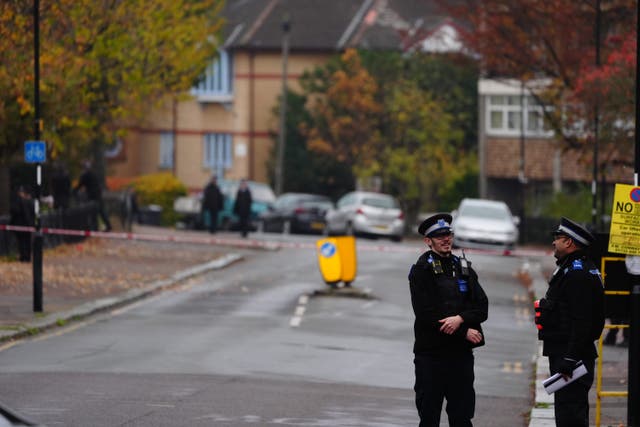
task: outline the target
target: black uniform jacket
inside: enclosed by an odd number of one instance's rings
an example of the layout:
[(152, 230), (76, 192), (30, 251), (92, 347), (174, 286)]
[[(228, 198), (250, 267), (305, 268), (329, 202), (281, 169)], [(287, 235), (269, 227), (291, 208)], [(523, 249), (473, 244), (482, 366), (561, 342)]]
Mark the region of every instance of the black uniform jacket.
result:
[(544, 298), (540, 300), (540, 315), (539, 324), (543, 327), (538, 331), (539, 339), (543, 341), (543, 355), (550, 356), (563, 356), (574, 360), (591, 359), (598, 357), (594, 342), (599, 338), (604, 326), (604, 290), (599, 270), (583, 251), (576, 251), (557, 261), (558, 267), (551, 278), (548, 289)]
[[(466, 276), (461, 267), (461, 261), (457, 256), (441, 257), (433, 251), (426, 251), (410, 269), (409, 278), (412, 305), (415, 315), (414, 331), (415, 335), (414, 354), (451, 354), (469, 351), (474, 347), (482, 346), (485, 340), (475, 345), (466, 339), (468, 329), (482, 330), (480, 324), (488, 318), (488, 299), (478, 280), (477, 274), (469, 265)], [(460, 315), (465, 321), (454, 334), (450, 335), (440, 331), (441, 324), (439, 320), (454, 315)]]

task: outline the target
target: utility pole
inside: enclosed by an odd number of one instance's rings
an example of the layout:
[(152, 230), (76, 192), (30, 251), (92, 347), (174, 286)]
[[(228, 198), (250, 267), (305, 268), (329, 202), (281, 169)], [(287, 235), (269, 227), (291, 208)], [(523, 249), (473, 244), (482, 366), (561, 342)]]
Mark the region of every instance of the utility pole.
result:
[(287, 67), (289, 48), (290, 19), (288, 14), (285, 14), (282, 23), (283, 36), (282, 43), (282, 90), (280, 110), (280, 124), (277, 154), (275, 185), (275, 191), (277, 195), (281, 195), (283, 191), (284, 167), (284, 156), (286, 140), (286, 124), (287, 102)]
[[(36, 170), (36, 185), (34, 194), (35, 232), (33, 238), (32, 258), (33, 276), (33, 312), (43, 312), (42, 294), (42, 258), (43, 238), (41, 230), (40, 215), (40, 204), (42, 173), (42, 164), (39, 162), (35, 164)], [(39, 28), (39, 0), (34, 0), (33, 18), (34, 20), (34, 93), (35, 115), (35, 140), (39, 142), (41, 133), (40, 104), (39, 79), (40, 81), (39, 44), (40, 33)]]
[[(628, 271), (631, 273), (630, 316), (630, 333), (628, 359), (628, 378), (629, 376), (627, 402), (628, 421), (627, 423), (629, 427), (640, 427), (640, 405), (638, 405), (640, 398), (640, 279), (640, 275), (638, 271)], [(634, 186), (639, 186), (640, 162), (640, 86), (637, 81), (640, 77), (640, 41), (638, 35), (640, 32), (640, 2), (637, 2), (636, 21), (636, 71), (635, 116), (635, 149)], [(639, 260), (636, 255), (635, 261)]]
[[(593, 157), (593, 174), (591, 186), (592, 198), (592, 227), (595, 231), (598, 227), (597, 214), (597, 185), (599, 165), (598, 155), (599, 135), (599, 98), (596, 94), (596, 103), (594, 107), (594, 121), (593, 136), (594, 140)], [(600, 0), (596, 0), (596, 15), (595, 32), (594, 36), (595, 40), (595, 64), (598, 69), (600, 66), (600, 37), (601, 15)]]
[(520, 211), (519, 215), (520, 217), (520, 241), (525, 243), (526, 235), (525, 237), (526, 195), (526, 186), (527, 182), (525, 164), (525, 123), (526, 115), (525, 111), (526, 107), (525, 88), (525, 80), (521, 79), (521, 86), (520, 100), (521, 108), (520, 131), (520, 154), (519, 165), (518, 180), (520, 188)]

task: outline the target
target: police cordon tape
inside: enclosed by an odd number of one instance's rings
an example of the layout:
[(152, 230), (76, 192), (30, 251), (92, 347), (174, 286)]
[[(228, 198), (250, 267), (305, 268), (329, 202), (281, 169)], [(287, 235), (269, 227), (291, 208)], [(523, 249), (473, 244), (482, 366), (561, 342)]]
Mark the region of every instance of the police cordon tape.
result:
[[(215, 245), (225, 245), (249, 248), (259, 248), (271, 250), (276, 250), (281, 248), (306, 249), (316, 249), (316, 243), (296, 242), (289, 242), (274, 240), (266, 240), (239, 238), (233, 238), (172, 234), (157, 234), (125, 232), (82, 230), (43, 227), (39, 230), (44, 234), (73, 236), (80, 237), (92, 237), (127, 240), (184, 243)], [(505, 256), (528, 256), (535, 257), (552, 255), (552, 251), (547, 251), (536, 249), (523, 249), (510, 250), (484, 249), (464, 249), (465, 253)], [(359, 250), (378, 252), (393, 252), (420, 253), (425, 250), (425, 246), (385, 245), (366, 244), (357, 246)], [(35, 227), (0, 224), (0, 231), (35, 232)]]

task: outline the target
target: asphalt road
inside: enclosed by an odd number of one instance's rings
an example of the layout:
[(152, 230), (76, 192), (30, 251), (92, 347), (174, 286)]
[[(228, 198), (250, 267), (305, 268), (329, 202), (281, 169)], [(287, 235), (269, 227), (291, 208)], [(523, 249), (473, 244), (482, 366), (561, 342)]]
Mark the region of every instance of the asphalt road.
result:
[[(421, 250), (417, 243), (400, 244), (359, 240), (357, 280), (352, 284), (357, 290), (369, 292), (369, 298), (315, 294), (327, 289), (319, 273), (315, 252), (310, 249), (282, 249), (278, 251), (244, 251), (245, 261), (186, 281), (182, 286), (108, 314), (31, 339), (0, 352), (0, 400), (31, 419), (50, 426), (238, 426), (256, 425), (393, 427), (418, 425), (413, 399), (412, 329), (413, 317), (408, 293), (407, 272)], [(531, 406), (532, 358), (537, 348), (535, 330), (531, 325), (530, 300), (514, 275), (523, 259), (475, 254), (470, 257), (490, 300), (490, 315), (485, 327), (487, 346), (476, 350), (477, 426), (513, 427), (526, 425), (525, 417)], [(314, 237), (291, 236), (297, 241), (314, 242)], [(373, 245), (388, 245), (386, 251), (374, 250)]]

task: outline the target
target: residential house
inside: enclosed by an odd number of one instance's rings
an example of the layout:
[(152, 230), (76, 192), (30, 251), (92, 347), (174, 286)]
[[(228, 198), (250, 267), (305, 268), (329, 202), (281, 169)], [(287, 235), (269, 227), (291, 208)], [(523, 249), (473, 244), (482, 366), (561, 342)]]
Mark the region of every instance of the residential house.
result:
[[(586, 150), (566, 149), (555, 133), (545, 126), (543, 108), (549, 108), (539, 104), (533, 94), (543, 90), (547, 83), (544, 79), (524, 82), (514, 79), (480, 79), (478, 86), (479, 100), (479, 125), (478, 140), (480, 197), (493, 199), (504, 200), (514, 212), (521, 213), (525, 196), (531, 209), (530, 215), (536, 216), (535, 208), (540, 206), (549, 195), (561, 191), (573, 191), (577, 186), (591, 183), (593, 179), (593, 145)], [(607, 157), (610, 161), (605, 178), (605, 186), (601, 185), (601, 177), (598, 173), (599, 192), (610, 195), (615, 182), (629, 182), (633, 175), (617, 161), (624, 153), (601, 153), (600, 161)]]
[(190, 100), (169, 100), (136, 128), (130, 129), (116, 153), (111, 156), (108, 166), (109, 176), (129, 177), (169, 170), (192, 190), (201, 190), (212, 173), (230, 179), (243, 177), (262, 182), (268, 182), (266, 162), (275, 143), (279, 121), (272, 113), (283, 88), (283, 21), (289, 21), (289, 49), (286, 64), (286, 84), (293, 89), (298, 89), (297, 81), (304, 71), (325, 63), (327, 59), (351, 47), (387, 50), (433, 49), (439, 51), (446, 50), (447, 44), (456, 43), (447, 20), (439, 11), (434, 1), (392, 0), (229, 0), (223, 13), (227, 21), (223, 34), (219, 57), (213, 60), (200, 84), (192, 89)]

